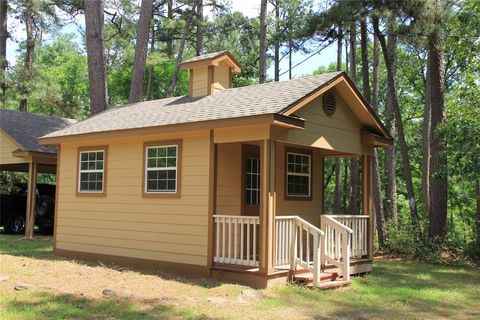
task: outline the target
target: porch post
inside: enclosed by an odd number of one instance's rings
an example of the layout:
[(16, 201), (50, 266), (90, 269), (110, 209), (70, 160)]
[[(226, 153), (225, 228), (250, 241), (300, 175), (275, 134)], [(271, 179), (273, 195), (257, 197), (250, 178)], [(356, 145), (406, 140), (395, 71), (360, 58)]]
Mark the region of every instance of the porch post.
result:
[(275, 232), (274, 228), (275, 224), (275, 205), (276, 201), (275, 180), (275, 175), (276, 141), (268, 139), (270, 140), (262, 140), (261, 153), (261, 188), (260, 217), (260, 271), (266, 274), (272, 273), (274, 270), (274, 246)]
[(33, 239), (34, 233), (35, 218), (36, 198), (36, 188), (37, 168), (37, 164), (33, 160), (29, 163), (28, 180), (26, 212), (25, 235), (25, 239)]
[(214, 131), (210, 129), (210, 137), (209, 160), (209, 191), (208, 214), (208, 243), (207, 262), (207, 266), (210, 267), (212, 266), (213, 262), (215, 243), (214, 226), (214, 220), (213, 216), (216, 212), (217, 182), (217, 144), (214, 143)]
[(369, 216), (368, 231), (368, 258), (372, 260), (373, 254), (373, 246), (374, 224), (373, 203), (373, 193), (372, 195), (373, 187), (373, 176), (371, 156), (369, 155), (362, 155), (362, 166), (363, 164), (362, 173), (362, 187), (363, 191), (362, 208), (363, 214)]

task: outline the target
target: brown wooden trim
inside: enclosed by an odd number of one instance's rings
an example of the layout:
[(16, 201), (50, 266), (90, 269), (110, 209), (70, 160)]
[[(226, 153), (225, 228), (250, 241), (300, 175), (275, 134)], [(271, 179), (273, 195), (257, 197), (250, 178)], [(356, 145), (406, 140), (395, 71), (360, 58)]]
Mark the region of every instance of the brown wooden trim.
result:
[(218, 66), (220, 62), (225, 61), (227, 61), (227, 64), (232, 68), (233, 72), (238, 73), (242, 72), (241, 71), (240, 65), (238, 61), (236, 59), (230, 52), (226, 52), (226, 54), (222, 56), (218, 56), (213, 59), (212, 62), (213, 65)]
[(290, 115), (297, 111), (307, 104), (323, 94), (324, 93), (334, 87), (338, 84), (344, 81), (342, 72), (335, 77), (325, 83), (318, 88), (314, 90), (310, 93), (299, 99), (285, 108), (278, 113), (285, 115)]
[[(260, 146), (253, 144), (241, 144), (241, 173), (240, 177), (241, 183), (241, 215), (250, 216), (259, 216), (260, 209), (260, 205), (256, 206), (250, 205), (246, 205), (246, 194), (245, 189), (246, 185), (245, 166), (245, 161), (248, 156), (254, 157), (258, 157), (260, 160), (260, 164), (261, 166)], [(261, 189), (260, 191), (260, 197), (259, 201), (262, 202), (261, 195)], [(261, 184), (261, 177), (260, 179), (260, 186)]]
[(171, 262), (138, 258), (102, 254), (76, 251), (61, 249), (54, 249), (54, 255), (73, 259), (77, 259), (92, 262), (96, 264), (102, 263), (103, 264), (117, 264), (130, 267), (137, 270), (154, 269), (161, 272), (171, 273), (177, 275), (183, 275), (208, 278), (210, 275), (210, 268), (206, 266)]
[(25, 234), (25, 239), (33, 239), (35, 222), (36, 204), (37, 167), (36, 162), (29, 162), (28, 181), (27, 198), (26, 207), (26, 211)]
[[(181, 187), (182, 149), (182, 140), (166, 140), (162, 141), (151, 141), (143, 143), (143, 154), (142, 177), (142, 197), (147, 198), (177, 198), (181, 197)], [(155, 192), (147, 193), (145, 184), (146, 174), (145, 176), (147, 158), (146, 155), (146, 148), (156, 146), (161, 147), (168, 145), (177, 145), (177, 170), (176, 193), (169, 193)]]
[(189, 80), (189, 96), (192, 97), (193, 97), (193, 83), (194, 73), (193, 69), (190, 69), (189, 74), (190, 75)]
[(367, 230), (368, 236), (367, 240), (368, 244), (368, 258), (373, 260), (374, 225), (373, 200), (373, 178), (372, 161), (372, 157), (368, 155), (362, 155), (362, 187), (363, 191), (362, 204), (362, 212), (369, 216), (368, 226)]
[(325, 185), (324, 187), (325, 180), (324, 182), (325, 176), (325, 157), (321, 156), (320, 157), (321, 161), (321, 165), (320, 170), (321, 170), (320, 175), (320, 185), (319, 183), (321, 190), (320, 194), (321, 198), (321, 205), (320, 210), (321, 210), (320, 214), (324, 214), (325, 210)]
[(208, 230), (208, 241), (207, 260), (207, 264), (210, 268), (213, 262), (214, 248), (214, 243), (215, 239), (214, 234), (214, 223), (213, 216), (216, 211), (217, 177), (217, 146), (214, 142), (214, 134), (213, 130), (210, 130), (210, 140), (209, 151), (210, 155), (209, 157), (210, 161), (209, 168), (209, 189)]
[(212, 66), (208, 66), (207, 75), (207, 95), (211, 95), (213, 91), (214, 81), (214, 67)]
[(362, 144), (374, 147), (388, 147), (392, 145), (393, 145), (393, 139), (389, 139), (375, 134), (366, 130), (362, 130), (361, 133), (361, 140)]
[(274, 173), (275, 171), (275, 148), (276, 146), (275, 141), (269, 139), (262, 141), (260, 152), (261, 166), (261, 192), (260, 211), (259, 220), (260, 218), (259, 233), (259, 261), (260, 271), (266, 274), (272, 273), (274, 270), (274, 250), (275, 228), (275, 208), (276, 198)]
[(279, 113), (286, 115), (290, 115), (298, 110), (330, 89), (342, 82), (345, 82), (355, 97), (365, 109), (369, 114), (373, 121), (377, 126), (377, 127), (382, 133), (386, 139), (393, 140), (393, 139), (389, 132), (378, 117), (369, 104), (364, 98), (355, 85), (345, 72), (341, 72), (335, 77), (318, 88), (295, 102), (291, 104)]
[(12, 156), (17, 157), (27, 157), (29, 156), (34, 157), (38, 157), (48, 159), (53, 159), (55, 160), (57, 156), (57, 154), (51, 153), (37, 152), (33, 151), (21, 150), (19, 149), (12, 152)]
[[(75, 192), (76, 196), (85, 197), (106, 197), (107, 182), (108, 160), (108, 145), (104, 145), (100, 146), (79, 147), (77, 151), (77, 160), (76, 181)], [(80, 166), (80, 153), (86, 151), (92, 151), (95, 150), (104, 150), (104, 158), (103, 181), (103, 192), (79, 192)]]
[(302, 119), (276, 114), (265, 114), (255, 116), (246, 116), (224, 119), (210, 120), (186, 123), (156, 126), (142, 128), (114, 130), (98, 132), (68, 135), (64, 136), (39, 138), (39, 143), (45, 145), (57, 145), (66, 142), (77, 142), (97, 140), (103, 140), (136, 136), (181, 132), (203, 130), (217, 128), (227, 128), (237, 126), (243, 126), (259, 124), (270, 124), (290, 128), (304, 129), (304, 120)]
[[(306, 201), (311, 201), (313, 198), (313, 178), (314, 172), (313, 167), (314, 167), (313, 163), (314, 161), (313, 150), (305, 148), (306, 149), (294, 147), (285, 146), (285, 152), (284, 157), (285, 161), (284, 168), (284, 179), (285, 187), (284, 198), (285, 200)], [(310, 194), (308, 197), (304, 196), (289, 196), (288, 193), (288, 153), (295, 153), (302, 154), (310, 156)]]
[(229, 66), (229, 70), (228, 83), (228, 88), (232, 88), (232, 76), (233, 76), (232, 72), (232, 68), (230, 67)]
[(59, 200), (60, 176), (60, 170), (61, 150), (61, 146), (58, 146), (57, 152), (57, 156), (56, 177), (56, 187), (55, 192), (54, 213), (54, 219), (53, 240), (53, 249), (55, 252), (56, 246), (57, 225), (58, 217), (58, 204)]
[(215, 56), (208, 58), (199, 59), (192, 61), (186, 61), (181, 63), (180, 66), (181, 70), (186, 70), (200, 67), (209, 66), (218, 66), (221, 61), (227, 60), (227, 64), (228, 64), (232, 67), (234, 72), (238, 73), (241, 72), (240, 64), (236, 59), (231, 53), (227, 51), (228, 52), (222, 52)]

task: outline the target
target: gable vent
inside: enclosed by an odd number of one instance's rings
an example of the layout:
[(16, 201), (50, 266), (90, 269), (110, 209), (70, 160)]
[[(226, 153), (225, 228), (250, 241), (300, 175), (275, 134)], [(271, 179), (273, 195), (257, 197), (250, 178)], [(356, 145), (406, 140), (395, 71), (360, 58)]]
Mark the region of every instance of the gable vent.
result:
[(325, 113), (327, 116), (331, 116), (335, 113), (336, 109), (336, 98), (334, 94), (330, 91), (328, 92), (326, 92), (323, 97), (323, 109)]

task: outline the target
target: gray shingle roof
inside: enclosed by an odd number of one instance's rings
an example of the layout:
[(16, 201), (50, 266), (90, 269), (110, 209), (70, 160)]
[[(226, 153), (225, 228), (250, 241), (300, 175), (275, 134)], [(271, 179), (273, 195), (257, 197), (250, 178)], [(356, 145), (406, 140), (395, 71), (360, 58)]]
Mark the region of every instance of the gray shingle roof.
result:
[(181, 63), (188, 63), (206, 59), (214, 58), (221, 55), (230, 52), (227, 50), (221, 50), (223, 51), (219, 51), (206, 54), (194, 57), (184, 61)]
[(278, 82), (273, 82), (243, 87), (227, 89), (209, 96), (195, 98), (183, 96), (143, 102), (112, 108), (61, 130), (49, 134), (44, 137), (55, 137), (109, 131), (131, 129), (196, 122), (278, 113), (292, 104), (311, 93), (323, 85), (335, 79), (342, 72), (337, 72), (313, 76)]
[(31, 113), (0, 109), (0, 128), (3, 130), (20, 144), (23, 150), (28, 151), (48, 153), (56, 153), (57, 149), (54, 147), (49, 147), (38, 144), (38, 138), (54, 131), (60, 130), (65, 128), (69, 125), (76, 122), (75, 120), (63, 118), (42, 115)]

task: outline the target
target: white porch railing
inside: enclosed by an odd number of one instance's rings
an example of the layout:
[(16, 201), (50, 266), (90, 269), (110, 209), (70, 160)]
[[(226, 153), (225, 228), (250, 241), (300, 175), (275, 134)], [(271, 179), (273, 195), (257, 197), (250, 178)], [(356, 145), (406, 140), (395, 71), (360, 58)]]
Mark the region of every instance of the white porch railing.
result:
[(324, 264), (332, 264), (339, 268), (343, 280), (349, 280), (350, 274), (350, 244), (351, 236), (353, 232), (350, 228), (339, 222), (330, 216), (326, 215), (320, 215), (320, 221), (321, 229), (325, 232), (324, 241), (324, 250), (322, 250), (322, 257), (321, 259)]
[(259, 217), (224, 215), (214, 215), (214, 227), (216, 231), (215, 236), (215, 247), (214, 262), (250, 266), (259, 266), (258, 251), (258, 247)]
[(361, 258), (368, 255), (368, 250), (369, 245), (368, 240), (368, 233), (369, 215), (327, 215), (330, 217), (345, 225), (353, 231), (351, 235), (351, 249), (350, 258)]
[(308, 222), (297, 216), (277, 216), (275, 224), (276, 228), (276, 244), (275, 249), (276, 257), (275, 266), (279, 266), (289, 264), (291, 270), (296, 270), (298, 264), (313, 273), (313, 285), (315, 286), (320, 283), (321, 262), (322, 238), (324, 235), (323, 231)]

